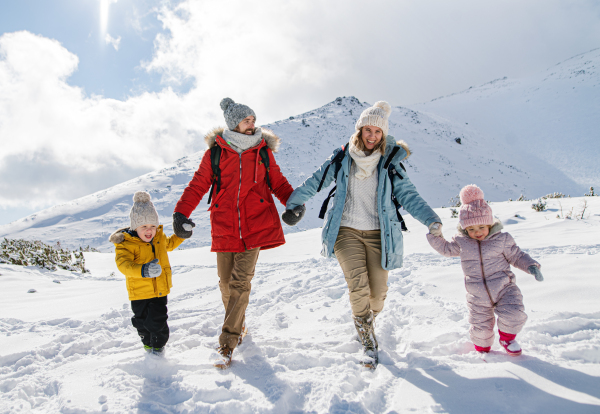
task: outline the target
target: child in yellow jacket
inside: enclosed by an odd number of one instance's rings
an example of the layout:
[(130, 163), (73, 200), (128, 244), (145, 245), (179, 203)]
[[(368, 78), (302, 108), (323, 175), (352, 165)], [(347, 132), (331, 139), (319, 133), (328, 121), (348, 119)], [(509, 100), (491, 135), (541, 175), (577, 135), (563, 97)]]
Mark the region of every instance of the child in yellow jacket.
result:
[(163, 226), (159, 224), (159, 217), (148, 192), (138, 191), (133, 198), (134, 204), (130, 212), (131, 227), (118, 230), (108, 238), (116, 246), (116, 263), (120, 271), (125, 275), (128, 293), (134, 315), (131, 319), (133, 325), (137, 330), (146, 351), (159, 355), (163, 355), (164, 347), (169, 337), (169, 328), (167, 324), (167, 297), (172, 286), (172, 275), (167, 252), (173, 250), (185, 240), (174, 235), (167, 237), (163, 232)]

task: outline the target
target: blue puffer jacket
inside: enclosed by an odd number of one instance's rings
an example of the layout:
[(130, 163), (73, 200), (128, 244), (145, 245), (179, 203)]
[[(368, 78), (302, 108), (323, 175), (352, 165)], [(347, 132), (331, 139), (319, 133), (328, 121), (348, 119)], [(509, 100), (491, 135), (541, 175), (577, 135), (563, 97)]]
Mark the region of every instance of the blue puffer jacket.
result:
[[(380, 221), (382, 252), (382, 268), (389, 270), (400, 268), (403, 262), (403, 236), (391, 197), (392, 188), (387, 171), (382, 170), (386, 159), (396, 145), (401, 147), (394, 157), (391, 163), (402, 176), (402, 180), (394, 176), (394, 194), (405, 210), (426, 226), (436, 222), (441, 222), (440, 218), (421, 197), (403, 169), (399, 165), (401, 161), (411, 155), (408, 146), (402, 141), (397, 142), (389, 135), (386, 142), (386, 150), (378, 165), (379, 178), (378, 185), (378, 213)], [(326, 257), (334, 257), (334, 245), (338, 235), (347, 192), (348, 179), (352, 158), (346, 154), (337, 176), (337, 189), (333, 201), (333, 205), (326, 214), (322, 232), (322, 249), (321, 254)], [(337, 148), (332, 155), (317, 171), (295, 190), (287, 201), (286, 208), (291, 209), (303, 204), (315, 195), (321, 179), (328, 164), (342, 148)], [(334, 179), (335, 169), (333, 164), (329, 169), (322, 188), (327, 188)]]

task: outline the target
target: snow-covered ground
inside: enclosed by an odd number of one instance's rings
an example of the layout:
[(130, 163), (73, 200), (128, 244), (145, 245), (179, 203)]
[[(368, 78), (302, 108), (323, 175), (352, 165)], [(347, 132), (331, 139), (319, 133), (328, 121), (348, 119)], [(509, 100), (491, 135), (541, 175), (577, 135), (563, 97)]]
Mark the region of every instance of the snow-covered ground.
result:
[[(485, 361), (478, 357), (469, 341), (464, 287), (459, 260), (440, 257), (427, 245), (424, 227), (407, 216), (406, 266), (390, 273), (388, 300), (376, 324), (382, 362), (374, 373), (358, 366), (359, 347), (351, 319), (346, 284), (336, 260), (320, 258), (319, 228), (289, 235), (287, 245), (260, 254), (247, 316), (250, 333), (235, 353), (231, 369), (220, 372), (210, 365), (224, 313), (217, 284), (215, 256), (207, 247), (175, 251), (170, 255), (175, 284), (169, 297), (171, 335), (165, 359), (145, 354), (130, 321), (131, 313), (122, 275), (116, 270), (113, 253), (86, 253), (90, 274), (81, 275), (0, 264), (0, 339), (0, 413), (31, 412), (91, 413), (96, 412), (185, 413), (539, 413), (600, 413), (600, 237), (600, 197), (549, 199), (547, 212), (534, 212), (530, 202), (491, 203), (493, 209), (520, 246), (541, 262), (546, 281), (539, 283), (531, 276), (515, 270), (530, 320), (518, 338), (525, 352), (521, 357), (508, 357), (496, 343)], [(451, 219), (449, 209), (438, 209), (447, 239), (454, 235), (457, 219)], [(578, 219), (584, 202), (588, 203), (584, 219)], [(564, 218), (572, 210), (574, 219)]]

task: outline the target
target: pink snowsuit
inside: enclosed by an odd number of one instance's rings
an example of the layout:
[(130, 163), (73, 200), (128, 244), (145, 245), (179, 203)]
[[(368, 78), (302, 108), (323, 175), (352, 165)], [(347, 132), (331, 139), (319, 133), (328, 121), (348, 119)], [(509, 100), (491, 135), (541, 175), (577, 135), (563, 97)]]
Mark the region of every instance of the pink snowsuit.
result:
[(520, 290), (516, 284), (516, 277), (510, 268), (510, 264), (528, 273), (528, 266), (539, 264), (518, 247), (511, 235), (500, 231), (504, 226), (496, 219), (488, 235), (482, 242), (471, 238), (459, 226), (459, 232), (450, 243), (442, 238), (427, 234), (428, 241), (433, 248), (441, 254), (447, 257), (453, 257), (460, 256), (465, 279), (466, 295), (469, 310), (470, 336), (473, 343), (481, 347), (488, 347), (493, 344), (494, 336), (493, 330), (495, 321), (494, 312), (498, 315), (498, 326), (499, 330), (506, 333), (515, 334), (519, 333), (527, 320), (527, 316), (524, 311), (523, 298)]

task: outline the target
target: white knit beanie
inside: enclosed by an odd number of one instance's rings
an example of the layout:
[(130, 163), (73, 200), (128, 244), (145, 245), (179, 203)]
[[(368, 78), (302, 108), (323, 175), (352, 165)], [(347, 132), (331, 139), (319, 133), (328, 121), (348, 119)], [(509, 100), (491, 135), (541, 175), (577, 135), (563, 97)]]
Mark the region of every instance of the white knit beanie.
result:
[(389, 128), (388, 119), (392, 111), (390, 104), (384, 101), (378, 101), (371, 107), (363, 111), (356, 123), (355, 129), (358, 131), (363, 127), (368, 125), (378, 127), (382, 129), (383, 132), (387, 137)]
[(152, 225), (159, 226), (159, 219), (158, 214), (151, 200), (150, 194), (144, 191), (139, 191), (134, 194), (133, 199), (134, 203), (130, 213), (130, 218), (131, 222), (130, 229), (135, 230), (139, 227), (145, 225)]

